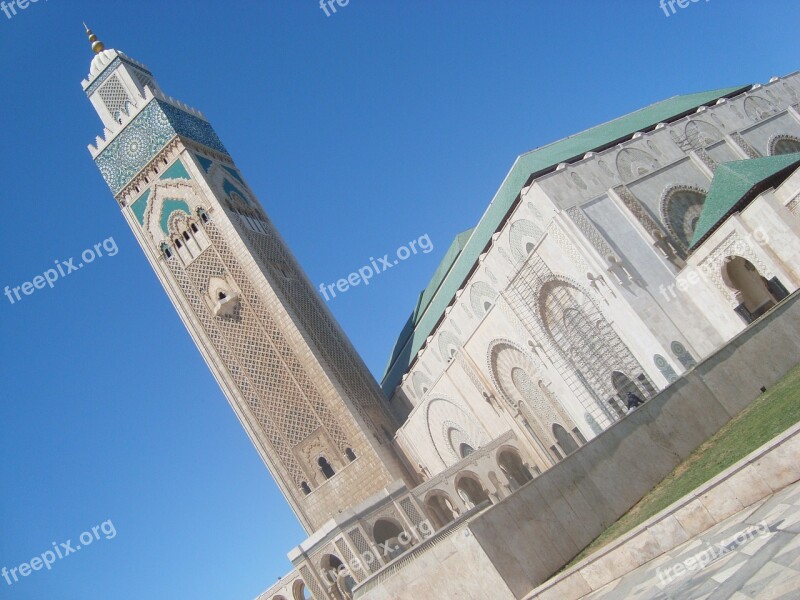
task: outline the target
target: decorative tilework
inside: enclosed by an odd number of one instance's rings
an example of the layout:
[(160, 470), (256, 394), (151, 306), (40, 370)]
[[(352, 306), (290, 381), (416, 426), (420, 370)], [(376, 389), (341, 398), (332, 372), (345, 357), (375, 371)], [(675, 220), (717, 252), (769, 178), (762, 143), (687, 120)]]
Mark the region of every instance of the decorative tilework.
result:
[(241, 197), (247, 205), (250, 205), (250, 202), (247, 196), (243, 193), (235, 186), (226, 179), (225, 179), (223, 183), (223, 189), (226, 194), (230, 195), (234, 193)]
[(606, 262), (613, 258), (619, 263), (619, 258), (604, 236), (580, 207), (576, 206), (570, 208), (566, 211), (580, 231), (603, 258)]
[(138, 173), (177, 135), (184, 136), (220, 152), (227, 153), (219, 138), (208, 123), (173, 106), (157, 100), (152, 100), (101, 153), (95, 161), (114, 196)]
[(185, 201), (173, 199), (167, 199), (163, 202), (160, 223), (161, 229), (165, 234), (169, 234), (168, 227), (169, 219), (173, 212), (178, 211), (182, 211), (191, 216), (191, 211)]
[(139, 115), (135, 117), (120, 135), (95, 159), (96, 163), (113, 194), (117, 194), (131, 179), (149, 163), (152, 159), (176, 134), (167, 117), (161, 109), (157, 101), (151, 101)]
[(233, 176), (241, 183), (244, 184), (244, 182), (239, 172), (232, 168), (225, 166), (222, 167), (227, 171)]
[(146, 211), (151, 190), (147, 189), (131, 206), (131, 209), (136, 217), (140, 225), (144, 226), (144, 218)]
[(227, 155), (228, 153), (221, 141), (208, 122), (167, 103), (159, 102), (159, 104), (177, 133), (182, 136), (186, 137), (217, 151)]
[(675, 383), (679, 378), (673, 368), (669, 363), (662, 355), (656, 354), (653, 358), (655, 366), (658, 368), (661, 373), (669, 383)]
[(174, 179), (191, 179), (191, 178), (185, 167), (180, 159), (179, 159), (163, 173), (160, 178), (161, 180)]
[(196, 158), (205, 172), (208, 173), (208, 172), (213, 164), (213, 161), (201, 155), (195, 154)]

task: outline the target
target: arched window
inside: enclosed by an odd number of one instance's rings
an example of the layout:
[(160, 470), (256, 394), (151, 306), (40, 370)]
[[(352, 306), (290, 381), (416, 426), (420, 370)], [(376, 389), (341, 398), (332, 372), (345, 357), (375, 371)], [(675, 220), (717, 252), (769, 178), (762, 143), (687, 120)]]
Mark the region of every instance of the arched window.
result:
[(727, 285), (735, 291), (736, 299), (741, 303), (735, 309), (746, 322), (750, 323), (775, 305), (786, 296), (785, 289), (775, 277), (771, 282), (767, 280), (749, 260), (740, 256), (726, 257), (726, 262), (723, 272), (723, 279)]
[(392, 520), (382, 518), (375, 522), (373, 529), (373, 538), (378, 547), (386, 549), (384, 559), (388, 561), (392, 560), (404, 552), (408, 543), (409, 536), (404, 534), (404, 530), (399, 524)]
[(769, 154), (772, 156), (796, 153), (800, 153), (800, 138), (789, 135), (780, 135), (774, 137), (771, 141), (769, 147)]
[(686, 138), (692, 148), (705, 147), (718, 140), (722, 139), (723, 135), (715, 126), (700, 120), (690, 120), (685, 127), (685, 132)]
[(470, 508), (480, 505), (490, 500), (489, 496), (484, 487), (475, 476), (463, 476), (456, 482), (456, 489), (465, 504)]
[(591, 395), (592, 404), (587, 397), (581, 399), (583, 406), (599, 424), (605, 416), (611, 423), (620, 417), (611, 412), (616, 404), (609, 406), (606, 401), (613, 392), (611, 377), (613, 371), (624, 370), (637, 376), (644, 371), (631, 351), (618, 335), (597, 304), (584, 290), (568, 282), (553, 280), (543, 284), (538, 303), (546, 331), (562, 355), (570, 359), (564, 366)]
[(461, 443), (459, 449), (459, 453), (461, 458), (465, 458), (474, 453), (474, 448), (466, 443)]
[(328, 460), (324, 457), (320, 457), (318, 460), (318, 464), (323, 475), (328, 479), (329, 479), (335, 475), (335, 471)]
[(458, 515), (458, 511), (453, 504), (451, 499), (446, 493), (438, 491), (434, 491), (425, 499), (425, 506), (426, 512), (432, 521), (435, 527), (439, 529), (454, 521)]
[(565, 428), (558, 423), (552, 425), (553, 434), (565, 456), (570, 454), (579, 448), (573, 438)]
[(304, 481), (301, 484), (301, 489), (305, 495), (309, 495), (311, 493), (311, 489), (308, 483)]
[(354, 461), (356, 459), (356, 455), (352, 448), (347, 448), (345, 452), (345, 454), (347, 458), (350, 462)]
[(293, 600), (307, 600), (311, 597), (303, 581), (298, 579), (292, 586), (292, 590)]
[(507, 449), (501, 452), (498, 456), (497, 462), (501, 470), (507, 477), (512, 484), (513, 489), (520, 487), (534, 478), (523, 462), (517, 450)]
[(662, 220), (673, 237), (679, 244), (684, 253), (688, 251), (694, 236), (695, 231), (707, 194), (702, 190), (690, 187), (675, 187), (667, 190), (662, 197), (661, 208)]
[(617, 156), (616, 163), (617, 169), (622, 180), (627, 182), (641, 177), (658, 169), (660, 165), (658, 161), (647, 152), (634, 148), (627, 148), (620, 151)]

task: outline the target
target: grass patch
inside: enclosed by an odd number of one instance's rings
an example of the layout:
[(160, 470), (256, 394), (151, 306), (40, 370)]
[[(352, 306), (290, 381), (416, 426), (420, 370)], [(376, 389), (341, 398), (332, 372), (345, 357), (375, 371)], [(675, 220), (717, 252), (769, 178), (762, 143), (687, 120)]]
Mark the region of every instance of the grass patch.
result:
[(798, 365), (711, 438), (696, 450), (668, 476), (615, 523), (599, 536), (564, 569), (570, 567), (658, 513), (694, 490), (789, 428), (800, 421), (800, 365)]

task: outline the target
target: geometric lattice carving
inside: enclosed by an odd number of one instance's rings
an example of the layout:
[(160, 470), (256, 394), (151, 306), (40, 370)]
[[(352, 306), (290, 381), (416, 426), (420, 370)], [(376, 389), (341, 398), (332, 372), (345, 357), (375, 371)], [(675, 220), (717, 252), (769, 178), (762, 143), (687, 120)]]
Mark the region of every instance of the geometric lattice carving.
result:
[(737, 146), (744, 151), (748, 158), (757, 158), (761, 156), (759, 152), (752, 147), (744, 138), (740, 133), (734, 132), (730, 136)]
[[(275, 286), (299, 318), (307, 334), (311, 336), (318, 351), (336, 373), (349, 398), (354, 401), (355, 408), (377, 436), (382, 430), (393, 431), (394, 427), (384, 406), (379, 404), (380, 394), (366, 378), (365, 371), (356, 364), (357, 354), (346, 343), (346, 338), (328, 315), (319, 295), (313, 292), (295, 259), (288, 253), (271, 225), (261, 221), (261, 228), (267, 228), (268, 234), (245, 226), (242, 218), (240, 225), (245, 237), (250, 243), (266, 269), (271, 274)], [(340, 440), (333, 436), (338, 445)]]
[(701, 160), (701, 161), (707, 168), (711, 173), (715, 173), (717, 167), (717, 163), (707, 152), (704, 148), (698, 148), (693, 151), (694, 155)]
[(404, 512), (415, 528), (419, 526), (424, 520), (411, 499), (408, 496), (401, 499), (399, 503)]
[(306, 586), (311, 592), (313, 598), (325, 598), (326, 596), (324, 592), (313, 576), (311, 571), (307, 565), (303, 565), (298, 569)]
[(359, 567), (362, 561), (358, 560), (344, 539), (338, 539), (335, 543), (336, 548), (340, 556), (342, 556), (346, 565), (350, 567), (349, 572), (357, 581), (361, 581), (362, 577), (361, 576)]
[(591, 221), (585, 213), (580, 207), (576, 206), (567, 209), (567, 213), (584, 236), (593, 246), (605, 261), (609, 262), (612, 258), (619, 262), (619, 258), (600, 231)]
[(786, 204), (786, 208), (794, 215), (800, 217), (800, 193), (798, 193)]
[(652, 217), (648, 211), (628, 187), (623, 185), (617, 187), (613, 190), (626, 207), (653, 238), (655, 240), (659, 239), (659, 234), (665, 235), (665, 231)]
[(591, 270), (583, 255), (578, 249), (571, 239), (569, 239), (560, 225), (553, 220), (548, 228), (548, 233), (574, 265), (581, 271), (587, 273)]
[(152, 74), (149, 70), (144, 69), (142, 65), (134, 64), (128, 60), (118, 56), (104, 68), (102, 73), (94, 79), (94, 80), (85, 91), (87, 97), (91, 96), (110, 76), (114, 75), (118, 67), (124, 63), (130, 71), (132, 71), (144, 86), (148, 82), (152, 82)]
[(370, 546), (360, 529), (356, 528), (348, 533), (349, 537), (356, 548), (359, 554), (363, 555), (370, 550)]
[(104, 85), (99, 89), (98, 93), (108, 111), (115, 119), (119, 118), (118, 113), (123, 113), (127, 114), (130, 101), (129, 96), (116, 74), (112, 75)]
[(644, 370), (615, 331), (600, 309), (583, 290), (570, 283), (554, 280), (544, 284), (538, 303), (541, 318), (547, 331), (554, 341), (556, 346), (576, 371), (577, 378), (588, 387), (590, 393), (602, 402), (617, 394), (613, 384), (614, 373), (619, 372), (632, 379), (642, 378), (649, 382)]
[(637, 379), (641, 376), (652, 385), (636, 359), (605, 318), (588, 290), (565, 278), (554, 274), (539, 256), (533, 255), (521, 268), (504, 294), (506, 302), (535, 340), (540, 340), (544, 351), (583, 407), (587, 422), (603, 426), (616, 420), (607, 400), (616, 393), (612, 386), (611, 375), (615, 370)]
[[(185, 269), (175, 255), (167, 261), (184, 295), (211, 338), (215, 349), (222, 357), (239, 389), (262, 428), (281, 463), (298, 487), (309, 478), (291, 450), (319, 428), (324, 428), (342, 453), (351, 446), (341, 426), (303, 368), (290, 345), (273, 318), (263, 307), (254, 288), (228, 248), (213, 222), (203, 225), (213, 245)], [(212, 279), (221, 273), (229, 273), (241, 290), (241, 308), (237, 319), (215, 318), (202, 298), (203, 290)]]

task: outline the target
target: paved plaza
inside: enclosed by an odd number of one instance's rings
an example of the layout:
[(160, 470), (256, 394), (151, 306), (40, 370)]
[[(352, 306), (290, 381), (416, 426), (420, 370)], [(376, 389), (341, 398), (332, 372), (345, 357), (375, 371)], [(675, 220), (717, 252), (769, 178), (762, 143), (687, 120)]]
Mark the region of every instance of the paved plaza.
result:
[(590, 600), (800, 600), (800, 495), (800, 481), (730, 518), (672, 551), (644, 565), (627, 575), (584, 598)]

